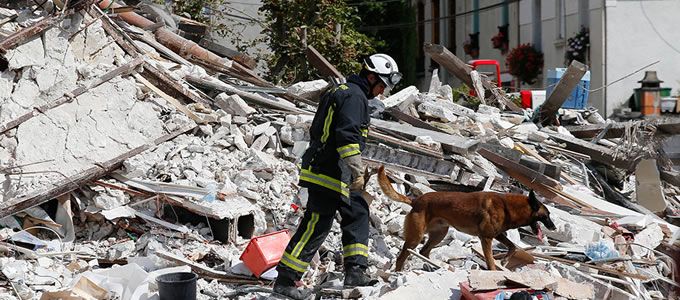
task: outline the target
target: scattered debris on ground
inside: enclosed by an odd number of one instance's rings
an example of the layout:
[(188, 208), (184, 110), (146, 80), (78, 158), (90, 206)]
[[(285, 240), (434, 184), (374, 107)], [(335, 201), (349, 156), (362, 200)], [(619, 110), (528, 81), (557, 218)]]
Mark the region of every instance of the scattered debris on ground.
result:
[[(304, 191), (297, 186), (297, 162), (307, 146), (316, 97), (330, 85), (326, 80), (300, 82), (288, 88), (278, 87), (257, 76), (241, 59), (215, 53), (133, 12), (110, 12), (120, 6), (99, 2), (105, 12), (88, 1), (49, 2), (43, 6), (0, 3), (0, 176), (0, 299), (148, 299), (158, 296), (158, 276), (178, 272), (196, 272), (198, 299), (266, 299), (276, 272), (272, 268), (256, 276), (240, 257), (254, 238), (284, 230), (294, 230), (305, 209)], [(471, 105), (452, 97), (451, 87), (441, 83), (435, 73), (428, 92), (409, 86), (382, 100), (384, 107), (376, 106), (363, 161), (372, 166), (385, 165), (399, 192), (416, 196), (432, 191), (488, 191), (525, 193), (534, 189), (551, 211), (556, 228), (541, 243), (528, 227), (508, 232), (508, 236), (521, 250), (508, 259), (497, 260), (498, 271), (486, 271), (479, 239), (452, 229), (427, 260), (411, 255), (404, 272), (392, 272), (402, 242), (402, 224), (410, 206), (387, 200), (373, 177), (365, 190), (371, 203), (369, 272), (380, 279), (378, 286), (342, 291), (341, 235), (337, 223), (302, 281), (325, 298), (453, 299), (524, 291), (564, 299), (635, 299), (674, 298), (677, 281), (678, 218), (680, 210), (680, 177), (660, 147), (664, 137), (680, 134), (680, 120), (606, 121), (596, 110), (560, 110), (562, 98), (553, 96), (537, 111), (521, 109), (482, 78), (486, 104)], [(444, 47), (429, 44), (425, 50), (444, 68), (471, 87), (470, 69)], [(502, 245), (493, 244), (496, 255), (506, 252)]]

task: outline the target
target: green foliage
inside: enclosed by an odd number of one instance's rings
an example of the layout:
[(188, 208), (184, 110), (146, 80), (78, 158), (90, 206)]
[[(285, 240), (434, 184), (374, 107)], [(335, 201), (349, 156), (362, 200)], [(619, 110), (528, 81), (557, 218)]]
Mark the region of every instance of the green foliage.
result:
[(518, 78), (522, 82), (529, 84), (534, 84), (538, 76), (542, 71), (544, 60), (543, 53), (538, 50), (531, 44), (522, 44), (513, 49), (512, 49), (506, 58), (506, 65), (508, 66), (508, 70), (510, 74)]
[[(185, 1), (172, 1), (172, 9), (175, 14), (184, 16), (200, 22), (210, 22), (209, 14), (204, 14), (204, 8), (215, 10), (226, 1), (224, 0), (187, 0)], [(160, 0), (156, 0), (155, 3), (163, 4), (165, 1)]]
[(506, 97), (515, 104), (519, 107), (522, 107), (522, 100), (520, 95), (518, 94), (506, 94)]
[(355, 5), (362, 22), (359, 31), (377, 40), (383, 41), (383, 44), (376, 46), (376, 51), (388, 54), (394, 58), (398, 65), (400, 70), (404, 77), (396, 89), (416, 84), (416, 64), (417, 62), (415, 58), (418, 54), (417, 35), (415, 26), (399, 26), (395, 27), (390, 25), (396, 23), (412, 23), (416, 21), (416, 10), (407, 0), (386, 2), (384, 1), (348, 0), (348, 5)]
[[(348, 6), (345, 1), (323, 0), (318, 1), (306, 0), (292, 0), (288, 1), (272, 0), (263, 0), (263, 5), (259, 11), (265, 15), (265, 24), (263, 33), (267, 36), (269, 45), (273, 53), (268, 62), (270, 69), (269, 80), (283, 84), (317, 78), (315, 70), (308, 62), (302, 40), (302, 28), (306, 25), (306, 36), (307, 44), (313, 46), (341, 72), (346, 75), (358, 72), (361, 67), (360, 58), (372, 54), (379, 43), (356, 30), (356, 26), (360, 21), (355, 7)], [(341, 32), (336, 33), (336, 24), (341, 25)]]
[(452, 94), (454, 102), (457, 100), (463, 102), (464, 106), (472, 107), (476, 107), (481, 103), (480, 99), (476, 96), (471, 96), (470, 94), (471, 88), (464, 84), (462, 84), (456, 88), (452, 88)]

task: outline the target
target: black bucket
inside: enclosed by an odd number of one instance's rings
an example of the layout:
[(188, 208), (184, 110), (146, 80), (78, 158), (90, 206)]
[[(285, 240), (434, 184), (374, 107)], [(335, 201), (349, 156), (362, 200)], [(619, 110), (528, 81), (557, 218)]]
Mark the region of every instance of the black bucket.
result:
[(195, 300), (197, 295), (196, 287), (197, 275), (191, 272), (179, 272), (177, 273), (170, 273), (158, 276), (156, 279), (158, 286), (160, 300)]

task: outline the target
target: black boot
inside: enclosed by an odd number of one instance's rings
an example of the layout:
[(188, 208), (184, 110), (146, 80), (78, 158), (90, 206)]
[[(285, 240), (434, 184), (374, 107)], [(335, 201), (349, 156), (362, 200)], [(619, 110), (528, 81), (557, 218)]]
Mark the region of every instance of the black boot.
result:
[(296, 300), (303, 300), (309, 298), (311, 295), (311, 291), (304, 289), (298, 289), (295, 285), (294, 280), (288, 278), (280, 274), (277, 278), (274, 285), (273, 290), (274, 293)]
[(345, 273), (344, 288), (350, 288), (360, 286), (372, 286), (378, 283), (378, 280), (372, 278), (365, 272), (365, 268), (357, 265), (351, 266), (345, 266)]

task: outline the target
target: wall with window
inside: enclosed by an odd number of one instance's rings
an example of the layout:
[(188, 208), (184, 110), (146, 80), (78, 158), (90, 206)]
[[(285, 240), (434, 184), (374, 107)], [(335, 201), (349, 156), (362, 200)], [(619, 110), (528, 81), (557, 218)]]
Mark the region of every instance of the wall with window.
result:
[[(543, 75), (547, 74), (547, 69), (565, 66), (565, 54), (567, 39), (574, 36), (582, 26), (590, 27), (591, 45), (589, 59), (591, 70), (591, 86), (600, 87), (604, 81), (603, 63), (603, 16), (602, 1), (576, 0), (441, 0), (417, 0), (412, 3), (423, 7), (423, 19), (431, 21), (433, 13), (432, 4), (439, 4), (438, 12), (441, 19), (436, 26), (439, 26), (439, 43), (445, 45), (460, 58), (466, 62), (474, 58), (464, 50), (464, 43), (471, 40), (471, 35), (478, 33), (478, 59), (494, 59), (500, 61), (502, 73), (506, 71), (505, 61), (506, 53), (494, 48), (491, 39), (500, 32), (498, 27), (508, 23), (509, 51), (519, 44), (529, 43), (538, 45), (544, 54), (545, 61)], [(429, 57), (419, 58), (422, 82), (419, 87), (423, 89), (428, 86), (433, 65)], [(432, 42), (436, 34), (433, 26), (431, 22), (419, 25), (423, 33), (423, 42)], [(604, 109), (603, 100), (604, 92), (591, 93), (590, 104), (601, 110)], [(453, 85), (457, 85), (461, 82), (440, 69), (441, 79)], [(521, 86), (521, 88), (545, 88), (545, 80), (544, 75), (534, 86)], [(511, 76), (505, 74), (504, 79)]]
[[(606, 61), (607, 69), (606, 78), (609, 83), (623, 77), (631, 72), (657, 60), (662, 61), (646, 70), (656, 70), (659, 78), (664, 81), (662, 87), (673, 87), (673, 94), (677, 94), (680, 87), (680, 68), (678, 64), (680, 60), (680, 31), (677, 27), (677, 17), (680, 10), (680, 1), (609, 1), (606, 6)], [(616, 83), (606, 90), (607, 110), (611, 114), (616, 107), (627, 106), (627, 101), (634, 89), (641, 85), (637, 82), (645, 76), (643, 71)]]

